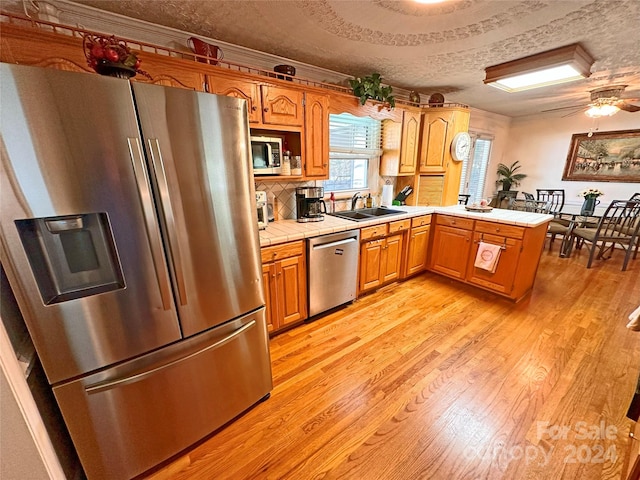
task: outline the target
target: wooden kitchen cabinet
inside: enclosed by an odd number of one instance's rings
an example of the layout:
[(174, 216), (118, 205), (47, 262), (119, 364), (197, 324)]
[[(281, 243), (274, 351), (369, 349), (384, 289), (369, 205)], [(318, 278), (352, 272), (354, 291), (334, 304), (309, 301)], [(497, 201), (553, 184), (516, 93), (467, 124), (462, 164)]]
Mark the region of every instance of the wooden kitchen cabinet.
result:
[(394, 176), (413, 175), (416, 170), (420, 130), (420, 113), (404, 109), (401, 124), (390, 120), (385, 120), (383, 124), (382, 152), (380, 167), (380, 176)]
[(305, 177), (312, 177), (315, 179), (329, 179), (329, 96), (325, 95), (307, 92), (305, 106), (305, 140), (306, 148), (304, 162), (304, 173)]
[(395, 233), (388, 235), (390, 223), (361, 229), (360, 269), (359, 282), (359, 291), (362, 292), (374, 289), (400, 278), (402, 264), (403, 244), (403, 233), (398, 233), (402, 224), (392, 226)]
[(307, 299), (306, 262), (304, 246), (304, 241), (298, 241), (269, 247), (262, 247), (261, 252), (263, 271), (263, 285), (266, 302), (268, 332), (275, 332), (285, 327), (303, 320), (307, 318)]
[(450, 277), (462, 280), (466, 279), (466, 273), (470, 249), (473, 233), (474, 220), (448, 216), (436, 215), (436, 225), (433, 234), (433, 239), (432, 250), (430, 258), (430, 269)]
[[(516, 284), (516, 274), (520, 265), (520, 256), (523, 249), (523, 241), (528, 230), (523, 227), (477, 220), (475, 224), (473, 243), (469, 257), (469, 261), (467, 273), (467, 281), (471, 283), (505, 295), (511, 295)], [(480, 241), (502, 246), (500, 257), (494, 273), (478, 268), (474, 265)], [(523, 263), (526, 264), (527, 260), (523, 258)], [(533, 252), (529, 252), (530, 255), (535, 256)]]
[(226, 73), (207, 74), (207, 81), (208, 91), (215, 94), (231, 96), (244, 99), (248, 101), (249, 119), (250, 123), (262, 125), (302, 127), (304, 122), (304, 112), (303, 91), (272, 85), (266, 85)]
[(437, 109), (437, 111), (431, 112), (426, 111), (423, 115), (420, 148), (420, 152), (419, 173), (445, 173), (445, 162), (446, 158), (445, 154), (447, 145), (448, 133), (452, 127), (453, 119), (453, 112), (441, 109)]
[(207, 81), (208, 91), (211, 93), (239, 98), (247, 100), (249, 123), (260, 123), (262, 120), (262, 112), (261, 107), (259, 86), (257, 83), (238, 78), (221, 75), (207, 75)]
[[(430, 256), (429, 269), (448, 276), (502, 295), (517, 301), (521, 299), (532, 289), (543, 248), (548, 222), (534, 227), (525, 227), (501, 223), (438, 214), (432, 231), (433, 239), (430, 245)], [(480, 241), (497, 245), (503, 247), (494, 273), (474, 266)]]
[(416, 112), (405, 110), (403, 114), (400, 160), (398, 174), (411, 174), (415, 173), (418, 154), (418, 150), (420, 129), (421, 115)]
[(428, 248), (428, 244), (431, 218), (430, 214), (419, 217), (412, 218), (411, 229), (408, 234), (407, 249), (407, 257), (406, 266), (403, 274), (403, 278), (423, 271), (427, 268)]

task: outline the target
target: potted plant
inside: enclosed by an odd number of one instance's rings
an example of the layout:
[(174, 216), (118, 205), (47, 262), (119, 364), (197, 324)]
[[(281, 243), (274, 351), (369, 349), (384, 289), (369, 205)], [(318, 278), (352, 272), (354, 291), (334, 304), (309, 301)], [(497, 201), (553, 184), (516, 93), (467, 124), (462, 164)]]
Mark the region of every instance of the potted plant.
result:
[(392, 86), (383, 86), (381, 83), (382, 80), (380, 74), (374, 73), (368, 76), (356, 78), (348, 81), (351, 87), (355, 96), (359, 98), (360, 104), (364, 105), (368, 99), (380, 101), (386, 104), (391, 108), (395, 107), (395, 99), (392, 93)]
[(497, 169), (498, 179), (495, 184), (502, 184), (502, 191), (509, 191), (512, 185), (515, 186), (519, 186), (521, 181), (528, 175), (516, 172), (522, 167), (519, 165), (519, 161), (514, 161), (510, 166), (500, 163)]

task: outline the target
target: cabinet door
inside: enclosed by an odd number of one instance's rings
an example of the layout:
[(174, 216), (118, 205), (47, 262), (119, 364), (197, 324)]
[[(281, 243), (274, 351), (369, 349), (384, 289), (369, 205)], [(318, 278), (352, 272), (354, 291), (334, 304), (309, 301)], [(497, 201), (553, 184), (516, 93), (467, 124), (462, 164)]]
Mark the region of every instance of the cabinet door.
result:
[(425, 114), (422, 132), (422, 137), (419, 169), (420, 173), (441, 173), (445, 171), (445, 154), (446, 142), (450, 121), (447, 115), (441, 114)]
[(464, 280), (466, 276), (466, 272), (472, 235), (471, 231), (447, 226), (437, 225), (434, 232), (434, 240), (432, 248), (431, 263), (431, 269), (448, 276), (458, 279)]
[(249, 123), (260, 123), (262, 118), (261, 113), (259, 90), (258, 85), (255, 83), (234, 78), (226, 78), (222, 76), (207, 75), (208, 90), (212, 93), (239, 98), (247, 100)]
[(311, 93), (306, 93), (305, 118), (305, 134), (306, 150), (304, 162), (305, 162), (305, 176), (309, 177), (328, 178), (329, 172), (328, 162), (329, 154), (329, 127), (328, 98), (326, 95), (322, 95)]
[(402, 257), (402, 235), (395, 235), (386, 238), (384, 243), (382, 259), (380, 267), (380, 279), (383, 284), (397, 279), (400, 277), (400, 272)]
[(306, 272), (304, 258), (300, 256), (295, 256), (278, 262), (277, 272), (279, 284), (279, 293), (278, 291), (280, 310), (280, 327), (306, 318), (307, 305), (306, 296)]
[[(518, 266), (519, 258), (522, 247), (522, 240), (487, 234), (477, 233), (474, 234), (474, 240), (469, 259), (467, 282), (482, 286), (490, 289), (499, 293), (510, 294), (513, 289), (516, 271)], [(501, 252), (496, 269), (494, 273), (478, 268), (474, 266), (476, 256), (479, 246), (480, 240), (505, 247)]]
[(412, 174), (415, 172), (418, 153), (420, 120), (420, 114), (408, 111), (404, 111), (403, 116), (403, 120), (401, 142), (401, 148), (399, 170), (399, 174)]
[(151, 77), (151, 79), (139, 74), (135, 76), (132, 80), (139, 82), (173, 87), (199, 91), (205, 91), (205, 76), (191, 68), (190, 62), (183, 61), (178, 59), (169, 59), (165, 56), (156, 54), (143, 52), (139, 56), (142, 61), (141, 69), (147, 72)]
[(276, 269), (275, 265), (271, 263), (262, 265), (262, 280), (264, 293), (266, 304), (266, 320), (268, 332), (271, 333), (279, 326), (273, 322), (277, 319), (277, 298), (275, 298), (276, 288)]
[(359, 281), (360, 291), (363, 291), (378, 287), (381, 283), (380, 278), (380, 264), (381, 266), (384, 239), (367, 241), (361, 245), (360, 262), (360, 279)]
[(427, 255), (429, 232), (430, 226), (426, 225), (412, 229), (409, 237), (408, 254), (406, 274), (408, 276), (424, 270), (427, 265)]
[(267, 85), (261, 86), (262, 108), (262, 119), (264, 124), (270, 124), (296, 126), (303, 126), (304, 119), (303, 96), (303, 92), (286, 88)]

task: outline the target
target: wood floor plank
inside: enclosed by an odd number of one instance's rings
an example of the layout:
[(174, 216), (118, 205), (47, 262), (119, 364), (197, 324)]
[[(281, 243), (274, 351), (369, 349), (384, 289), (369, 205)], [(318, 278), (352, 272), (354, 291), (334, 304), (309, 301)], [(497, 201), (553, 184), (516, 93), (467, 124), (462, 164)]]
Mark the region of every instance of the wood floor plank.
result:
[[(569, 259), (559, 259), (557, 249), (544, 252), (533, 292), (519, 304), (429, 272), (368, 295), (339, 310), (305, 323), (270, 340), (274, 383), (271, 398), (255, 406), (226, 427), (142, 478), (157, 480), (261, 479), (421, 479), (550, 479), (618, 479), (623, 471), (631, 422), (624, 417), (640, 371), (640, 333), (625, 329), (626, 317), (640, 302), (640, 259), (631, 261), (627, 272), (620, 272), (621, 260), (616, 256), (586, 269), (586, 252), (578, 251)], [(602, 426), (616, 431), (610, 438), (585, 438), (580, 428)]]

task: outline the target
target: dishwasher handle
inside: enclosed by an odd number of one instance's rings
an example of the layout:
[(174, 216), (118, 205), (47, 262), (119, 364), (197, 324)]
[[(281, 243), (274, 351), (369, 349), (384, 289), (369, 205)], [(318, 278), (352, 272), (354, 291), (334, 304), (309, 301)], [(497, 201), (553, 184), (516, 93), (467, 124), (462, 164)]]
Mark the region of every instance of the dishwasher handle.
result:
[(323, 244), (313, 245), (313, 250), (318, 250), (330, 248), (351, 243), (357, 242), (357, 239), (354, 237), (353, 237), (341, 240)]

